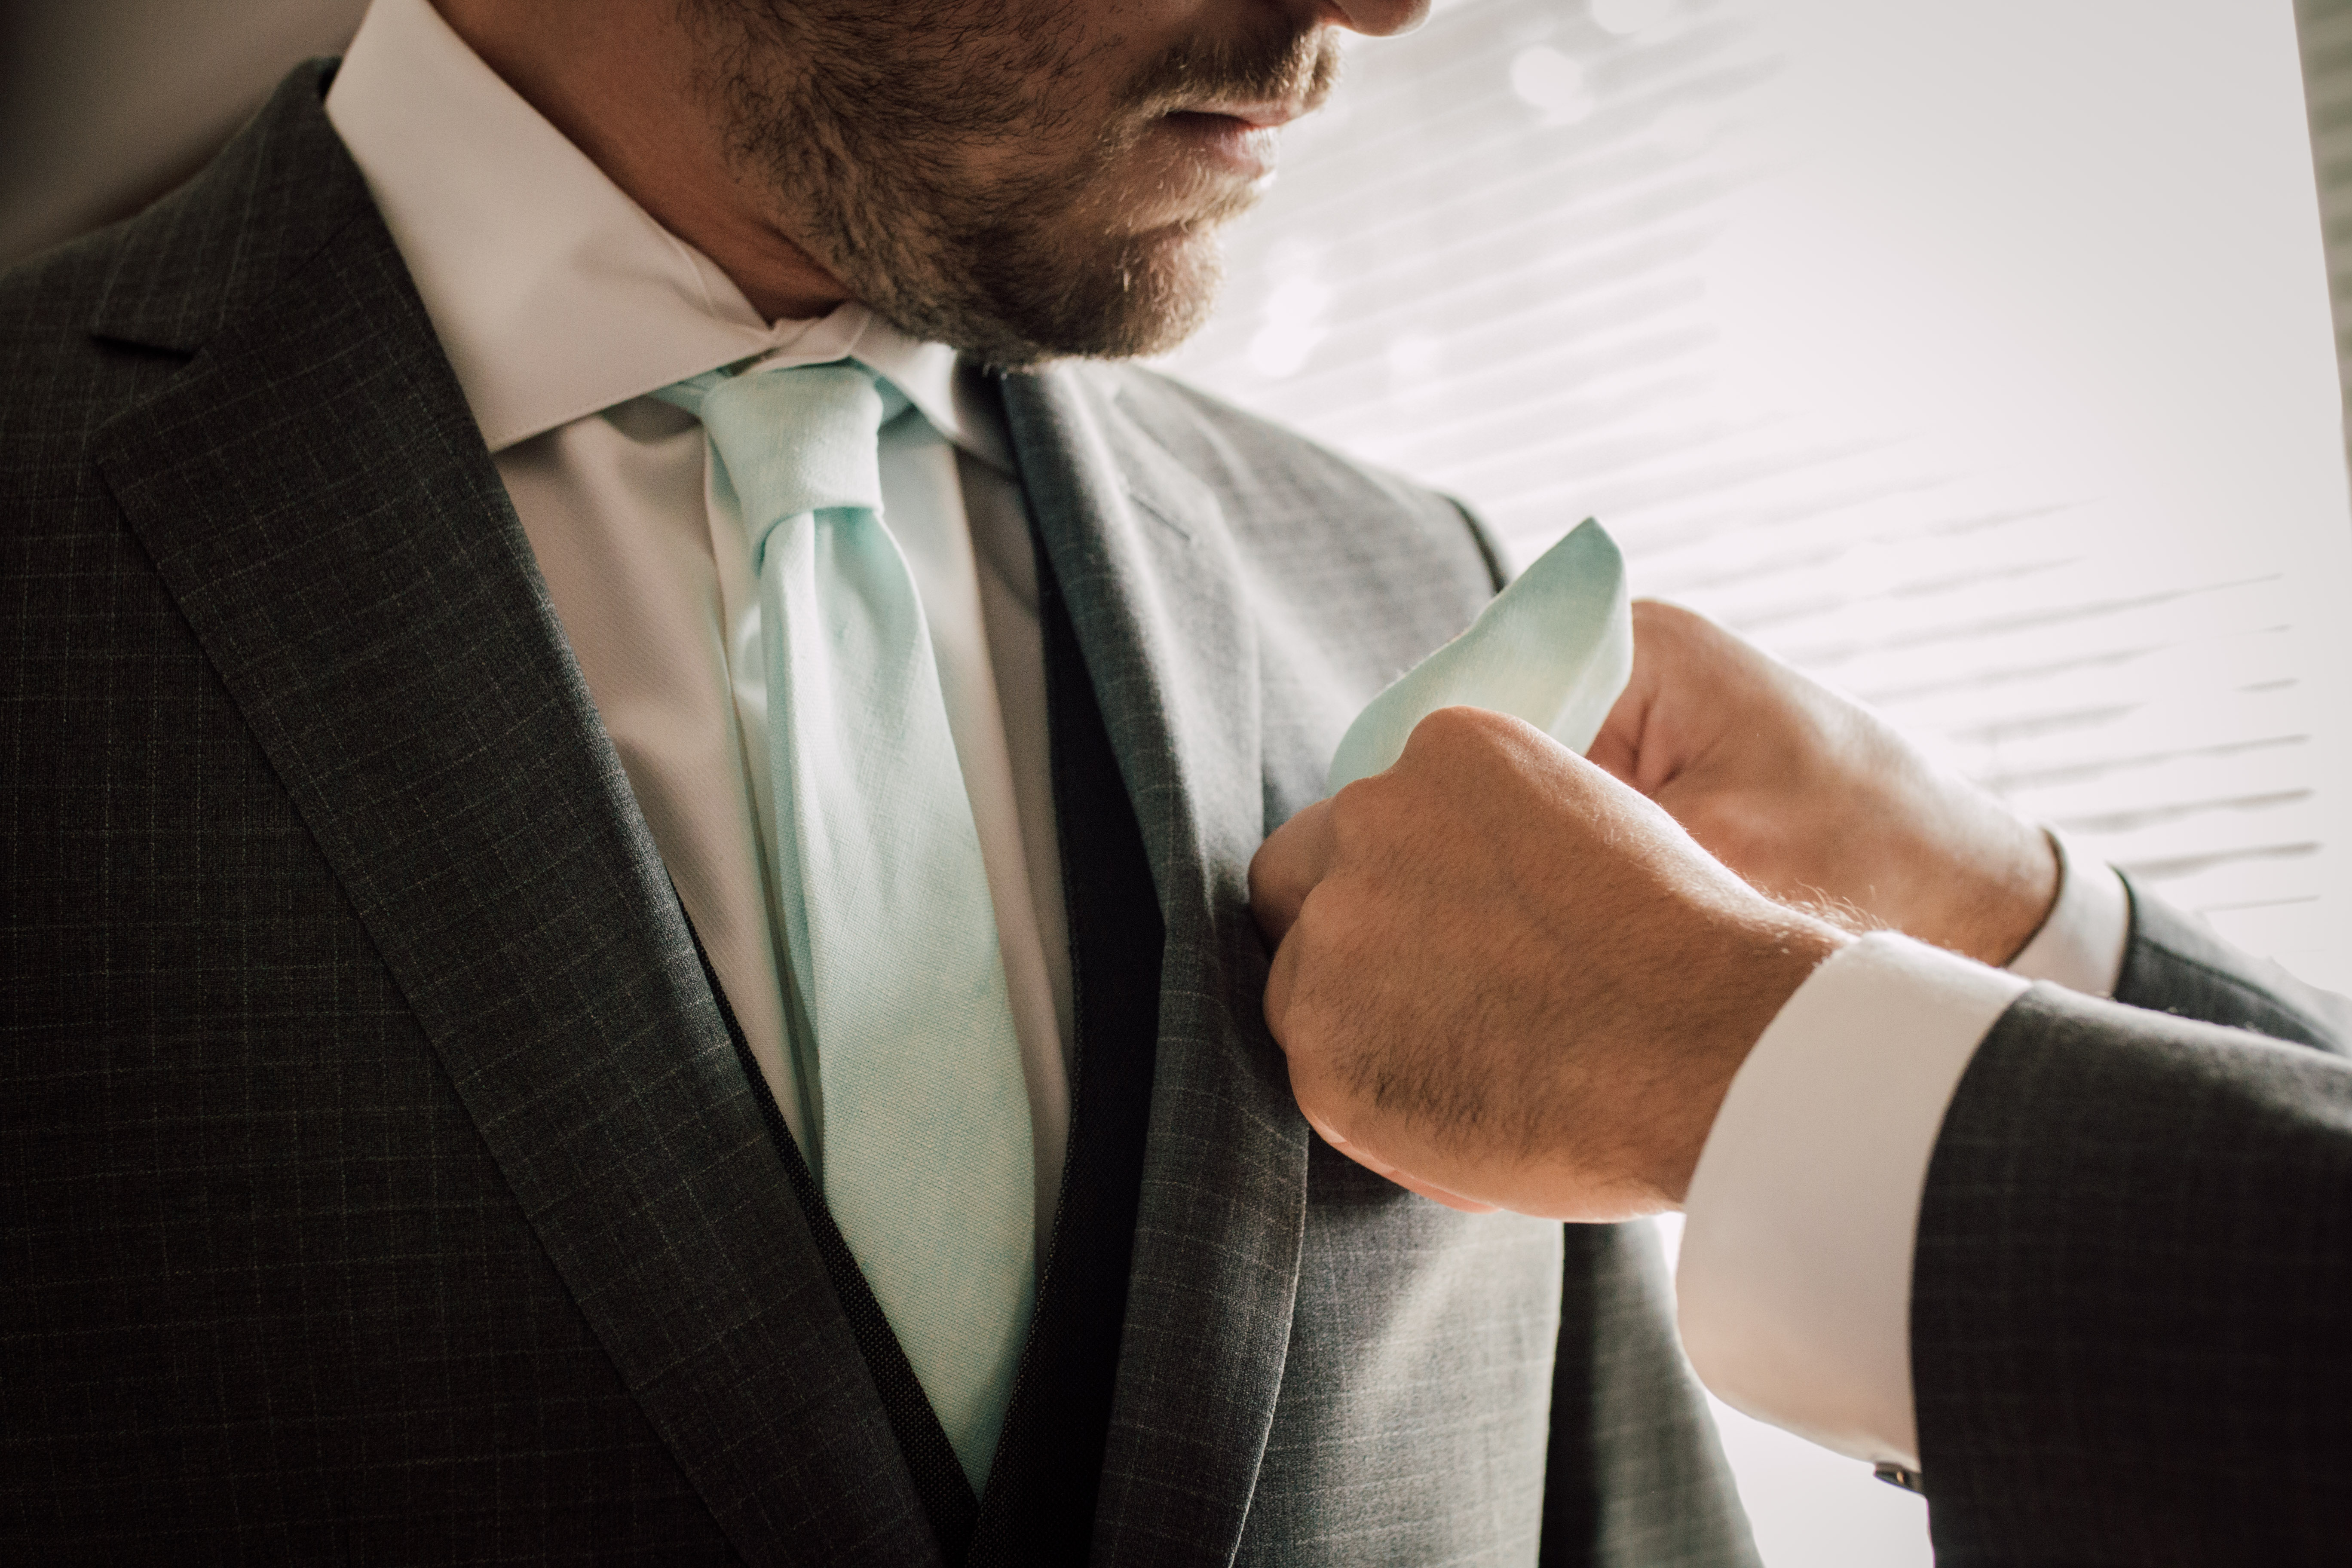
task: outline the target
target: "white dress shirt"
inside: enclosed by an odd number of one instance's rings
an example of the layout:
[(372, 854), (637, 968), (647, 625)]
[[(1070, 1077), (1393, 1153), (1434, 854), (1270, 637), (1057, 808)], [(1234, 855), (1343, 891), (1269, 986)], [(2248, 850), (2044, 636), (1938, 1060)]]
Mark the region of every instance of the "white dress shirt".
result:
[(924, 608), (992, 895), (1031, 1103), (1041, 1258), (1058, 1190), (1067, 1131), (1071, 985), (1052, 795), (1034, 567), (1024, 501), (995, 407), (948, 347), (911, 342), (853, 304), (816, 321), (766, 323), (712, 261), (664, 229), (474, 54), (425, 0), (374, 0), (330, 89), (326, 110), (385, 217), (515, 506), (595, 706), (771, 1091), (804, 1149), (823, 1091), (803, 1029), (793, 1028), (773, 868), (766, 737), (766, 679), (757, 590), (740, 519), (706, 488), (705, 436), (693, 417), (646, 395), (696, 374), (751, 358), (790, 365), (855, 356), (898, 384), (915, 406), (884, 432), (880, 464), (887, 526), (908, 559)]
[(1856, 1458), (1919, 1470), (1910, 1357), (1910, 1289), (1918, 1212), (1942, 1117), (1979, 1045), (2030, 980), (2044, 980), (2100, 997), (2113, 994), (2128, 942), (2128, 895), (2113, 869), (2071, 850), (2054, 835), (2061, 857), (2061, 892), (2042, 927), (2005, 972), (1890, 933), (1868, 936), (1827, 959), (1783, 1005), (1737, 1074), (1705, 1144), (1686, 1197), (1677, 1288), (1684, 1345), (1703, 1382), (1734, 1407)]
[[(993, 405), (947, 347), (910, 342), (854, 305), (817, 321), (766, 323), (712, 261), (663, 228), (469, 50), (425, 0), (375, 0), (331, 89), (326, 109), (381, 208), (512, 500), (598, 712), (769, 1088), (804, 1147), (823, 1092), (786, 985), (770, 833), (759, 601), (740, 519), (708, 489), (699, 425), (646, 395), (696, 374), (749, 359), (805, 364), (854, 355), (897, 384), (915, 407), (883, 434), (885, 521), (915, 573), (989, 877), (1031, 1100), (1041, 1258), (1054, 1213), (1067, 1133), (1072, 994), (1051, 785), (1034, 568), (1023, 499)], [(1684, 1330), (1700, 1374), (1735, 1405), (1864, 1457), (1914, 1462), (1906, 1320), (1913, 1227), (1937, 1123), (1969, 1057), (2020, 982), (1893, 938), (1869, 938), (1823, 964), (1785, 1007), (1737, 1079), (1694, 1177), (1681, 1270)], [(2100, 993), (2111, 988), (2124, 943), (2124, 894), (2111, 871), (2067, 876), (2058, 910), (2015, 969)]]

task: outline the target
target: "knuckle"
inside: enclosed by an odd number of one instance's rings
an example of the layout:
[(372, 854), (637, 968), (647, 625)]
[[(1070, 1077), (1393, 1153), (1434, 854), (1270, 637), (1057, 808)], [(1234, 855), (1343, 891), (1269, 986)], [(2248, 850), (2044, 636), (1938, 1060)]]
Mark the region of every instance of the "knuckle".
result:
[(1282, 907), (1289, 901), (1297, 874), (1288, 856), (1274, 849), (1274, 841), (1270, 840), (1253, 857), (1246, 872), (1246, 891), (1252, 905), (1261, 910)]
[(1633, 601), (1630, 607), (1632, 617), (1637, 626), (1651, 626), (1662, 628), (1684, 628), (1697, 624), (1709, 624), (1696, 612), (1672, 602), (1654, 598), (1641, 598)]
[(1654, 656), (1677, 667), (1709, 658), (1709, 650), (1729, 640), (1727, 634), (1711, 620), (1683, 606), (1662, 601), (1643, 601), (1633, 605), (1633, 628), (1636, 649), (1648, 648)]
[(1433, 742), (1447, 747), (1475, 743), (1490, 732), (1493, 721), (1500, 716), (1488, 710), (1468, 706), (1454, 706), (1435, 710), (1423, 721), (1420, 731)]
[(1293, 962), (1300, 971), (1312, 974), (1326, 958), (1335, 921), (1334, 901), (1328, 888), (1319, 888), (1301, 901), (1286, 942), (1296, 950)]
[(1351, 783), (1329, 799), (1329, 826), (1338, 861), (1351, 865), (1363, 857), (1369, 847), (1375, 855), (1393, 816), (1395, 797), (1404, 786), (1392, 771)]
[(1465, 770), (1475, 770), (1508, 752), (1517, 742), (1521, 721), (1489, 710), (1463, 706), (1438, 709), (1423, 719), (1411, 736), (1397, 773), (1414, 784), (1427, 785), (1459, 777)]

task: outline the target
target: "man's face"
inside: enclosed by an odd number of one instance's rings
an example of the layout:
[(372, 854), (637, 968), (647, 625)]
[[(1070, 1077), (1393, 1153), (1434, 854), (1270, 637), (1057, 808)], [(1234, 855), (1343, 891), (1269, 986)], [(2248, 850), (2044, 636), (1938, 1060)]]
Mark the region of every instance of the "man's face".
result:
[(706, 89), (719, 95), (735, 174), (779, 228), (832, 271), (853, 294), (902, 330), (1010, 366), (1059, 354), (1134, 356), (1171, 347), (1206, 317), (1220, 272), (1215, 230), (1255, 199), (1270, 171), (1276, 126), (1321, 102), (1337, 74), (1336, 42), (1328, 27), (1265, 4), (1034, 0), (705, 0), (697, 23)]

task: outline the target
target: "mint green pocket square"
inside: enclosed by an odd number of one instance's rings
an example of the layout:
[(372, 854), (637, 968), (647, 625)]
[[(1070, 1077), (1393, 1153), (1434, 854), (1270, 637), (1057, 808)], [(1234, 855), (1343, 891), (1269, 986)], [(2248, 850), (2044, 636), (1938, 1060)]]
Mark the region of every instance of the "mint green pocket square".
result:
[(1623, 561), (1618, 547), (1597, 521), (1587, 519), (1508, 584), (1465, 631), (1423, 660), (1376, 697), (1352, 722), (1338, 748), (1328, 778), (1327, 794), (1391, 766), (1420, 720), (1441, 708), (1468, 705), (1510, 714), (1535, 725), (1580, 754), (1589, 747), (1632, 673), (1633, 640)]

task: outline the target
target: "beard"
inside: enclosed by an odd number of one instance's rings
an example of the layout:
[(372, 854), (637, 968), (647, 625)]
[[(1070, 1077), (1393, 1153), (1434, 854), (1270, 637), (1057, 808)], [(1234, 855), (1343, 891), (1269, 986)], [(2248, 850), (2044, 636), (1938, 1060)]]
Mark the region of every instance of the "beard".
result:
[(718, 93), (735, 174), (792, 221), (790, 236), (882, 319), (918, 340), (943, 342), (998, 368), (1061, 356), (1128, 357), (1171, 349), (1207, 318), (1222, 275), (1217, 230), (1255, 201), (1261, 183), (1218, 182), (1194, 163), (1157, 167), (1138, 150), (1162, 114), (1207, 103), (1315, 102), (1329, 91), (1339, 60), (1328, 33), (1270, 19), (1251, 33), (1181, 42), (1126, 73), (1105, 107), (1100, 79), (1112, 58), (1056, 0), (943, 0), (935, 4), (715, 0), (707, 89)]

